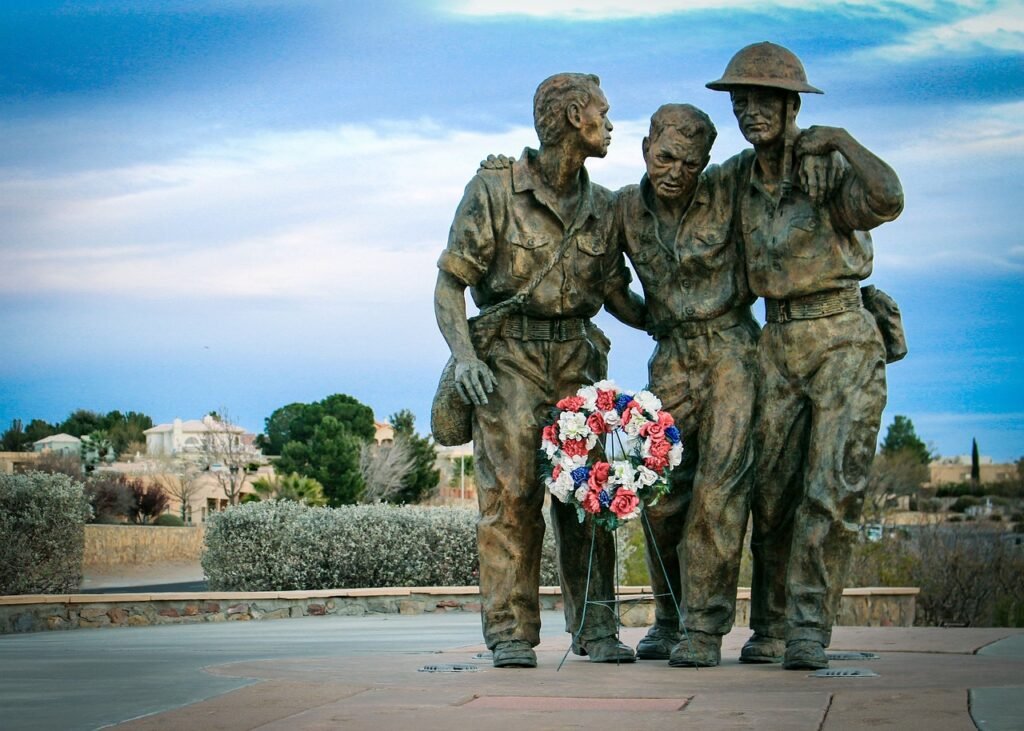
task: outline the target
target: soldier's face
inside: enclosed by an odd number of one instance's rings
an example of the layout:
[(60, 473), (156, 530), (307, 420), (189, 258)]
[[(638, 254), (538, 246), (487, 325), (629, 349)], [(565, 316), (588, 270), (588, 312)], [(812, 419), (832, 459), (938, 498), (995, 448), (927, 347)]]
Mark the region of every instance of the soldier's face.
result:
[(605, 96), (599, 88), (594, 87), (588, 105), (581, 110), (581, 122), (579, 128), (579, 133), (587, 156), (594, 157), (605, 157), (611, 140), (612, 123), (608, 118), (609, 105)]
[(709, 161), (709, 152), (706, 148), (706, 139), (702, 136), (694, 139), (684, 136), (675, 128), (667, 127), (661, 131), (656, 138), (645, 140), (644, 153), (649, 179), (655, 193), (659, 198), (668, 202), (689, 199), (696, 187), (699, 176)]
[(731, 92), (733, 110), (741, 132), (746, 140), (756, 146), (769, 145), (783, 138), (785, 126), (787, 93), (781, 90), (759, 87), (739, 87)]

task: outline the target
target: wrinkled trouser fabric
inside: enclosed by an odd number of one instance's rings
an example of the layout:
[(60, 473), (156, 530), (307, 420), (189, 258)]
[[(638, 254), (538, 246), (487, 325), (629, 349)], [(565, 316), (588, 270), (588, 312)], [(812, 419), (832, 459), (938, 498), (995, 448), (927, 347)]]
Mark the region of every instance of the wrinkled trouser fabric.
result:
[[(686, 338), (674, 334), (660, 340), (649, 365), (650, 387), (676, 421), (684, 442), (684, 460), (672, 473), (672, 491), (646, 511), (647, 562), (654, 593), (656, 623), (666, 629), (696, 631), (719, 635), (727, 633), (733, 625), (740, 560), (748, 516), (753, 463), (751, 435), (758, 376), (756, 346), (759, 329), (752, 317), (740, 325), (708, 335)], [(676, 611), (673, 595), (683, 611)]]
[[(506, 640), (524, 640), (535, 646), (540, 642), (539, 583), (541, 551), (544, 531), (543, 506), (546, 490), (539, 476), (538, 454), (542, 426), (549, 421), (556, 401), (574, 394), (580, 386), (604, 379), (607, 369), (607, 339), (592, 325), (592, 338), (563, 342), (496, 339), (487, 360), (497, 384), (486, 405), (474, 408), (474, 455), (480, 516), (477, 527), (484, 638), (489, 649)], [(612, 534), (600, 528), (596, 531), (589, 600), (607, 603), (585, 607), (588, 561), (591, 544), (591, 522), (579, 523), (575, 509), (552, 499), (551, 515), (562, 587), (567, 632), (579, 632), (586, 608), (586, 625), (578, 635), (583, 642), (617, 633), (614, 599), (614, 547)]]
[(818, 319), (767, 324), (762, 334), (758, 350), (762, 382), (755, 423), (756, 479), (752, 504), (754, 569), (751, 599), (751, 627), (755, 632), (789, 640), (814, 640), (828, 646), (845, 581), (851, 547), (857, 535), (867, 477), (870, 470), (886, 394), (884, 345), (876, 325), (868, 311), (858, 310)]

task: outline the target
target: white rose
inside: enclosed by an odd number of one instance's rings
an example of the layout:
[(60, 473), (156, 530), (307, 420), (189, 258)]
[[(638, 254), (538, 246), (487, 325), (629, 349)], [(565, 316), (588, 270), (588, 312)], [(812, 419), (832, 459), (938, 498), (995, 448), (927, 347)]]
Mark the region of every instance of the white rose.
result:
[(590, 430), (586, 424), (586, 418), (584, 414), (579, 412), (561, 412), (559, 419), (559, 427), (558, 432), (562, 440), (584, 438), (590, 434)]
[(656, 417), (658, 411), (662, 410), (662, 402), (653, 394), (646, 390), (642, 390), (633, 397), (650, 416)]
[(585, 386), (578, 389), (576, 396), (582, 397), (584, 401), (583, 408), (590, 412), (596, 410), (597, 388), (594, 386)]

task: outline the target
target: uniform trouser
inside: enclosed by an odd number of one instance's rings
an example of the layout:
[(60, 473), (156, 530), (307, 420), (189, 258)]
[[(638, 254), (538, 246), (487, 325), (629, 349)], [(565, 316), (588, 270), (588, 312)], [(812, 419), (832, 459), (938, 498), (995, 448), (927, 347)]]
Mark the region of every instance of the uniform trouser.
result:
[(755, 424), (756, 478), (752, 504), (754, 569), (751, 600), (751, 627), (756, 633), (793, 640), (815, 640), (827, 646), (843, 589), (852, 544), (857, 535), (866, 481), (872, 462), (881, 415), (886, 399), (884, 345), (872, 316), (863, 309), (823, 318), (767, 324), (762, 334), (758, 350), (762, 381)]
[[(475, 466), (480, 515), (477, 527), (484, 638), (489, 648), (508, 640), (524, 640), (535, 646), (540, 642), (539, 577), (544, 525), (542, 510), (546, 491), (537, 469), (542, 426), (547, 423), (557, 400), (574, 394), (579, 387), (605, 378), (607, 367), (607, 339), (592, 325), (592, 338), (563, 342), (496, 339), (487, 361), (497, 382), (487, 404), (475, 408), (473, 428)], [(567, 630), (585, 641), (616, 634), (617, 624), (614, 610), (614, 546), (611, 534), (601, 528), (595, 532), (594, 558), (588, 599), (607, 603), (585, 607), (592, 528), (590, 520), (580, 524), (574, 507), (552, 500), (551, 513), (562, 588)], [(586, 609), (586, 625), (580, 629)]]
[(721, 635), (733, 626), (740, 559), (749, 510), (753, 457), (750, 438), (757, 383), (756, 345), (759, 326), (751, 319), (727, 330), (689, 338), (674, 334), (660, 340), (649, 366), (651, 389), (673, 416), (683, 437), (684, 461), (671, 475), (672, 491), (646, 511), (647, 562), (655, 597), (655, 615), (658, 626)]

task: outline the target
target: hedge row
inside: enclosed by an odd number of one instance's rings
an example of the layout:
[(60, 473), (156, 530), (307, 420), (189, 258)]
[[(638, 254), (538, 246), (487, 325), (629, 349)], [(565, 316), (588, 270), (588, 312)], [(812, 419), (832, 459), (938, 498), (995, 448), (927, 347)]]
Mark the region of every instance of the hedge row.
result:
[(66, 475), (34, 472), (23, 474), (0, 474), (0, 595), (25, 594), (55, 594), (77, 592), (81, 585), (84, 548), (84, 525), (92, 513), (81, 484)]
[[(372, 505), (364, 505), (324, 508), (283, 501), (266, 501), (243, 504), (212, 516), (206, 530), (202, 564), (211, 590), (253, 591), (416, 586), (458, 586), (478, 584), (478, 562), (476, 540), (476, 512), (466, 508)], [(546, 531), (540, 583), (558, 584), (551, 530)]]

